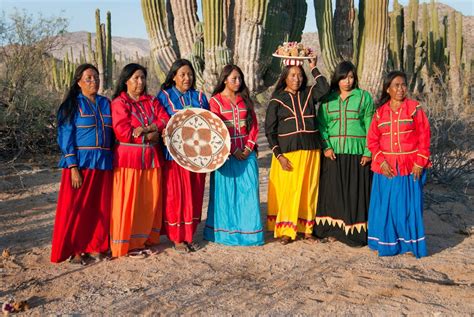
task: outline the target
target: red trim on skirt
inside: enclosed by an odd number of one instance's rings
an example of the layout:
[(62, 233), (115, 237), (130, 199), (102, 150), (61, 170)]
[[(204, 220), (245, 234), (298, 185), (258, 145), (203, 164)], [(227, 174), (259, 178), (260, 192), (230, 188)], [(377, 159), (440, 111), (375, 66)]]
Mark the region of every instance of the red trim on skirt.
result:
[(71, 169), (63, 169), (59, 194), (52, 240), (51, 262), (58, 263), (68, 259), (70, 256), (82, 253), (91, 253), (106, 252), (109, 248), (109, 235), (112, 185), (113, 175), (111, 170), (106, 171), (102, 170), (84, 169), (80, 171), (83, 178), (83, 185), (78, 189), (73, 189), (71, 183)]
[(193, 242), (193, 236), (201, 219), (206, 173), (197, 173), (191, 172), (181, 167), (174, 161), (166, 161), (163, 169), (164, 181), (164, 194), (163, 231), (168, 237), (172, 241), (176, 243), (189, 242)]

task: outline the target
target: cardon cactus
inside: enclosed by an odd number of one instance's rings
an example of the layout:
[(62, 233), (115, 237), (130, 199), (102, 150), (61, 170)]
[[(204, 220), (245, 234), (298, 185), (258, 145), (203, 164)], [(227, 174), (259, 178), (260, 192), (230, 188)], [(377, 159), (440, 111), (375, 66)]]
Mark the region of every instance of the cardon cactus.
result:
[(403, 6), (400, 5), (397, 0), (394, 0), (393, 6), (393, 10), (390, 14), (390, 22), (389, 45), (389, 68), (394, 70), (398, 70), (402, 69), (403, 65), (403, 55), (404, 51), (403, 49), (404, 43), (403, 39), (404, 31), (404, 13)]
[[(360, 9), (359, 18), (360, 35), (359, 44), (359, 53), (357, 65), (361, 85), (375, 96), (379, 93), (381, 87), (383, 74), (381, 70), (385, 69), (387, 58), (386, 52), (388, 43), (386, 35), (388, 28), (388, 0), (374, 0), (362, 1), (359, 2)], [(360, 5), (364, 2), (363, 6)]]
[[(358, 67), (359, 76), (362, 88), (369, 90), (373, 94), (377, 93), (382, 79), (382, 70), (385, 68), (387, 56), (386, 52), (388, 43), (386, 34), (388, 27), (388, 0), (359, 0), (359, 12), (357, 17), (351, 18), (350, 14), (343, 10), (336, 11), (336, 14), (341, 14), (344, 16), (335, 18), (338, 22), (338, 28), (349, 28), (353, 34), (352, 39), (353, 54), (351, 58), (347, 55), (348, 50), (343, 53), (337, 49), (334, 33), (332, 10), (332, 0), (314, 0), (317, 26), (318, 26), (322, 56), (326, 67), (331, 75), (336, 65), (341, 61), (343, 55), (347, 59), (351, 59)], [(343, 7), (342, 3), (351, 2), (348, 0), (337, 0), (336, 7)], [(352, 1), (349, 9), (353, 7)]]
[(157, 70), (159, 78), (163, 78), (173, 62), (178, 58), (185, 58), (190, 59), (196, 69), (198, 87), (204, 89), (207, 93), (211, 91), (223, 66), (228, 63), (235, 63), (243, 69), (249, 89), (254, 92), (259, 92), (275, 82), (267, 79), (274, 78), (272, 71), (273, 62), (271, 55), (278, 45), (287, 38), (292, 41), (299, 41), (303, 30), (307, 7), (305, 0), (295, 0), (291, 1), (277, 0), (273, 1), (261, 0), (236, 1), (230, 0), (202, 0), (203, 22), (199, 25), (196, 0), (170, 0), (168, 7), (165, 0), (141, 0), (144, 19), (150, 41), (152, 57), (159, 66)]

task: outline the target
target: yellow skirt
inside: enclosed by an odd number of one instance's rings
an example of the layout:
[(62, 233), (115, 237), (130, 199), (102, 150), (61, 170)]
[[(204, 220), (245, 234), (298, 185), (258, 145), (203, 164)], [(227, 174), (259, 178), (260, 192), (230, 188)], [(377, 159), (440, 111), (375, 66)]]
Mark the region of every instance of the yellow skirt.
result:
[(110, 237), (112, 256), (117, 257), (126, 255), (129, 250), (144, 248), (147, 245), (155, 244), (159, 243), (160, 232), (162, 220), (161, 170), (156, 168), (152, 169), (143, 170), (128, 168), (114, 168), (112, 211), (111, 218), (111, 237)]
[(277, 238), (284, 236), (288, 236), (295, 240), (297, 232), (304, 233), (312, 233), (316, 211), (318, 196), (320, 168), (320, 150), (301, 150), (292, 152), (285, 153), (284, 156), (289, 159), (293, 167), (293, 171), (284, 171), (279, 162), (273, 155), (272, 159), (269, 179), (268, 198), (268, 206), (267, 227), (269, 231), (274, 231), (274, 237)]

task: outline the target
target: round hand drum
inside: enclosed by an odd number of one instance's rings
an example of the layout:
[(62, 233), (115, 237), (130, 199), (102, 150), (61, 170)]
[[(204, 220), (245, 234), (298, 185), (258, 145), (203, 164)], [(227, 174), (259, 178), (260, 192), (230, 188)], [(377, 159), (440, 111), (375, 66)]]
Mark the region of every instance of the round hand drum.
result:
[(190, 171), (200, 173), (212, 172), (220, 167), (224, 164), (230, 153), (230, 136), (226, 126), (222, 120), (210, 111), (198, 108), (187, 108), (179, 111), (172, 116), (165, 129), (165, 136), (164, 140), (170, 154), (177, 164)]

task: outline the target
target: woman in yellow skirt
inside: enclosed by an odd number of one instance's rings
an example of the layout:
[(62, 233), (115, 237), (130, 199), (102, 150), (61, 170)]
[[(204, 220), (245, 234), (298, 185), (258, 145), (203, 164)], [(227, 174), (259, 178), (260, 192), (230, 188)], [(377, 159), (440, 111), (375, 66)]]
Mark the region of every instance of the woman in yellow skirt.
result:
[(111, 249), (113, 258), (126, 255), (137, 258), (142, 258), (152, 253), (148, 246), (159, 243), (162, 218), (161, 170), (164, 164), (159, 141), (161, 132), (165, 127), (169, 117), (164, 108), (155, 97), (147, 94), (146, 83), (147, 70), (139, 64), (132, 63), (125, 66), (120, 75), (112, 104), (112, 117), (113, 127), (117, 141), (114, 150), (114, 173), (111, 224)]
[(284, 68), (274, 91), (266, 112), (265, 129), (266, 136), (273, 153), (269, 181), (267, 226), (269, 231), (274, 231), (274, 237), (279, 238), (282, 245), (296, 239), (298, 233), (304, 234), (305, 239), (313, 239), (312, 233), (317, 205), (320, 165), (320, 157), (321, 141), (317, 125), (316, 117), (317, 111), (316, 106), (319, 101), (329, 90), (329, 85), (316, 67), (316, 58), (309, 61), (311, 72), (315, 80), (315, 84), (307, 87), (307, 78), (301, 65), (291, 65)]

